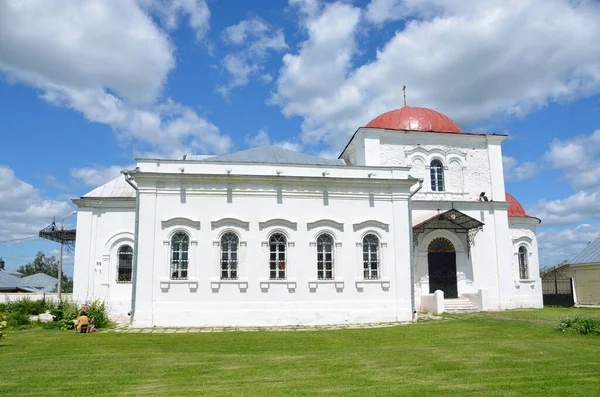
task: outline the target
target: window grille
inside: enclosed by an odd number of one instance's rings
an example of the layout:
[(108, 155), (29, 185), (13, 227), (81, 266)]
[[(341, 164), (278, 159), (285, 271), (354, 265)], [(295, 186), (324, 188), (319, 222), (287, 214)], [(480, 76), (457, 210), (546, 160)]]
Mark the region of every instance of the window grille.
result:
[(132, 268), (133, 250), (131, 246), (127, 245), (122, 245), (118, 250), (118, 256), (117, 279), (117, 283), (130, 283), (132, 280)]
[(333, 270), (334, 263), (333, 252), (333, 239), (331, 235), (327, 234), (323, 234), (318, 237), (317, 242), (317, 275), (318, 279), (329, 280), (334, 279)]
[(239, 240), (237, 235), (232, 232), (226, 232), (221, 238), (220, 244), (221, 248), (221, 279), (226, 280), (234, 280), (238, 279), (238, 254)]
[(444, 185), (443, 166), (440, 160), (433, 160), (430, 165), (431, 187), (432, 191), (444, 191)]
[(287, 262), (286, 253), (286, 247), (287, 243), (286, 238), (283, 234), (275, 233), (270, 237), (269, 242), (270, 257), (269, 259), (270, 279), (275, 280), (281, 279), (282, 280), (286, 279)]
[(367, 234), (363, 239), (363, 261), (364, 279), (380, 279), (379, 263), (380, 265), (379, 256), (379, 241), (378, 237), (373, 234)]
[(175, 280), (182, 279), (188, 279), (188, 268), (189, 260), (188, 256), (189, 244), (189, 239), (188, 235), (182, 232), (178, 232), (172, 237), (171, 244), (171, 279)]
[(527, 251), (526, 247), (522, 246), (520, 246), (518, 252), (519, 269), (519, 273), (520, 279), (528, 279), (528, 268)]

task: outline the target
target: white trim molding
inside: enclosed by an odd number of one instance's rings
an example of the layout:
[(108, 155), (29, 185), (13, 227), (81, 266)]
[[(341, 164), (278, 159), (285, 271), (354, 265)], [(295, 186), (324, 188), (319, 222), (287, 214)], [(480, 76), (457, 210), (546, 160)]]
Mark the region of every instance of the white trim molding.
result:
[(263, 292), (268, 292), (269, 288), (270, 290), (271, 285), (286, 285), (290, 293), (295, 292), (297, 285), (297, 281), (295, 278), (283, 279), (274, 279), (260, 278), (260, 287)]
[(353, 224), (353, 231), (356, 232), (363, 229), (370, 228), (378, 228), (383, 230), (387, 232), (389, 232), (389, 224), (384, 223), (376, 220), (367, 220), (362, 222)]
[(279, 218), (274, 218), (276, 219), (271, 219), (263, 222), (259, 222), (259, 230), (261, 231), (268, 228), (273, 227), (282, 227), (290, 229), (294, 231), (298, 230), (297, 229), (297, 222), (292, 222), (288, 220)]
[(236, 227), (244, 230), (249, 232), (249, 222), (243, 221), (239, 219), (229, 217), (231, 218), (223, 218), (215, 221), (211, 221), (211, 229), (214, 230), (223, 227)]
[(233, 280), (234, 279), (230, 279), (210, 278), (210, 284), (212, 291), (219, 291), (223, 284), (228, 284), (237, 285), (240, 291), (245, 293), (248, 288), (248, 278), (241, 278)]
[(307, 231), (309, 231), (313, 229), (322, 227), (327, 228), (329, 228), (337, 230), (341, 232), (344, 232), (344, 224), (330, 219), (322, 219), (313, 222), (307, 223)]
[(161, 226), (163, 230), (170, 227), (177, 226), (186, 226), (196, 230), (200, 230), (200, 221), (194, 221), (188, 218), (182, 217), (176, 217), (167, 220), (161, 221)]

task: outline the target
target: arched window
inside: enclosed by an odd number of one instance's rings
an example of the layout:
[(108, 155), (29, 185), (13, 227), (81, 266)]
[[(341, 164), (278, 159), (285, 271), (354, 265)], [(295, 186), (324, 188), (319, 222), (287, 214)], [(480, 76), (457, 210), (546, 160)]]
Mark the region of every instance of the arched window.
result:
[(274, 233), (269, 239), (269, 244), (270, 256), (269, 261), (270, 279), (275, 280), (282, 279), (286, 279), (287, 260), (286, 259), (286, 249), (287, 241), (285, 236), (280, 233)]
[(528, 254), (527, 250), (525, 246), (520, 246), (518, 252), (519, 269), (519, 273), (520, 279), (528, 279), (528, 257), (527, 259)]
[(133, 250), (131, 246), (127, 245), (122, 245), (118, 250), (117, 283), (130, 283), (132, 280), (132, 268)]
[(444, 191), (444, 183), (443, 166), (440, 160), (436, 160), (438, 159), (432, 161), (430, 165), (431, 187), (432, 191)]
[(367, 234), (363, 239), (363, 261), (364, 279), (380, 279), (379, 262), (379, 239), (376, 235), (372, 234)]
[(226, 280), (236, 280), (238, 277), (238, 254), (239, 240), (237, 235), (232, 232), (226, 232), (221, 238), (220, 244), (221, 248), (221, 279)]
[(317, 239), (317, 275), (318, 279), (330, 280), (334, 279), (333, 266), (334, 268), (333, 245), (333, 237), (329, 234), (321, 234)]
[(175, 280), (180, 279), (188, 279), (188, 268), (189, 260), (188, 256), (189, 242), (189, 237), (186, 233), (178, 232), (171, 238), (171, 279)]

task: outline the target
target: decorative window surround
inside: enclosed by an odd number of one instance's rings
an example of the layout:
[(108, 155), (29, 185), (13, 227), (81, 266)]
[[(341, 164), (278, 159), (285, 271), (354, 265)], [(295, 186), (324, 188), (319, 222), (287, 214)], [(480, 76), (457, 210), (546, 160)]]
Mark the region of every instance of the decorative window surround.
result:
[[(340, 241), (336, 241), (334, 244), (336, 248), (341, 248), (342, 246), (342, 242)], [(310, 247), (316, 247), (317, 243), (316, 241), (310, 241), (309, 244)]]
[(248, 278), (240, 278), (236, 280), (225, 279), (215, 278), (211, 278), (210, 283), (211, 289), (218, 291), (223, 284), (228, 284), (237, 285), (240, 291), (241, 292), (245, 292), (248, 288)]
[(239, 219), (233, 218), (223, 218), (218, 220), (214, 221), (211, 222), (211, 229), (214, 230), (218, 228), (227, 226), (232, 227), (237, 227), (246, 231), (249, 231), (249, 222), (243, 221)]
[(200, 230), (200, 221), (194, 221), (190, 219), (182, 217), (176, 217), (168, 220), (162, 221), (161, 222), (161, 226), (163, 230), (170, 227), (175, 226), (186, 226), (196, 230)]
[(261, 231), (267, 228), (275, 226), (279, 227), (283, 227), (296, 231), (297, 229), (297, 222), (293, 222), (283, 219), (279, 218), (261, 222), (259, 222), (259, 230)]
[(368, 228), (378, 228), (384, 230), (384, 231), (389, 232), (389, 224), (374, 220), (367, 220), (362, 222), (353, 224), (353, 231), (356, 232), (363, 229)]
[(291, 292), (295, 292), (295, 291), (297, 287), (297, 281), (295, 278), (291, 278), (283, 280), (270, 279), (266, 278), (261, 278), (260, 281), (260, 286), (261, 290), (265, 290), (268, 291), (271, 285), (276, 284), (286, 285), (290, 293)]
[(381, 288), (385, 290), (389, 289), (391, 284), (391, 280), (388, 278), (382, 278), (380, 279), (357, 279), (355, 280), (356, 288), (360, 290), (362, 290), (366, 284), (377, 284), (381, 285)]
[[(269, 247), (269, 241), (262, 241), (261, 243), (261, 247)], [(295, 247), (295, 242), (291, 241), (288, 241), (287, 244), (288, 247)]]
[(342, 232), (344, 231), (344, 224), (335, 221), (330, 219), (323, 219), (308, 223), (307, 224), (307, 231), (309, 231), (316, 228), (322, 227), (326, 227), (334, 229), (339, 231)]
[(324, 284), (334, 284), (336, 289), (341, 290), (343, 290), (345, 286), (345, 282), (343, 278), (333, 279), (327, 279), (309, 278), (308, 281), (308, 285), (309, 289), (313, 290), (317, 289), (319, 285)]
[[(387, 248), (388, 243), (383, 241), (380, 241), (380, 244), (381, 248)], [(357, 243), (356, 241), (356, 247), (361, 248), (363, 244), (362, 241), (358, 241)]]
[(166, 278), (161, 278), (160, 281), (160, 287), (162, 290), (166, 290), (168, 291), (173, 284), (188, 284), (190, 291), (193, 291), (198, 289), (198, 281), (200, 281), (196, 278), (191, 278), (184, 280), (174, 280)]

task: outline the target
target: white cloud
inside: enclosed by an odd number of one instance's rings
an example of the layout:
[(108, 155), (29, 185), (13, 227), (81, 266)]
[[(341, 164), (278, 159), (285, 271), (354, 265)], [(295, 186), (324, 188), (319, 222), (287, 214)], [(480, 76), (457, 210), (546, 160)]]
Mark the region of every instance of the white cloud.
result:
[(544, 226), (557, 225), (570, 225), (579, 223), (591, 219), (600, 219), (600, 193), (580, 191), (563, 199), (553, 200), (548, 201), (544, 199), (540, 200), (530, 208), (525, 212), (542, 219)]
[(283, 31), (282, 29), (274, 29), (261, 19), (255, 17), (239, 22), (238, 24), (227, 27), (223, 32), (223, 40), (228, 44), (234, 47), (235, 51), (227, 54), (222, 61), (223, 66), (229, 76), (228, 84), (217, 87), (217, 90), (225, 96), (234, 88), (247, 85), (251, 76), (256, 76), (258, 80), (265, 81), (268, 74), (261, 73), (270, 54), (282, 51), (287, 48)]
[[(600, 40), (600, 4), (588, 1), (573, 1), (501, 0), (474, 2), (435, 0), (412, 2), (373, 1), (365, 13), (349, 4), (340, 2), (329, 4), (306, 19), (307, 40), (300, 45), (297, 52), (284, 55), (283, 64), (272, 101), (280, 106), (284, 115), (303, 117), (302, 143), (313, 145), (322, 142), (341, 148), (353, 132), (371, 118), (402, 104), (402, 84), (408, 85), (408, 105), (429, 107), (444, 112), (461, 124), (484, 120), (496, 115), (524, 115), (551, 102), (571, 100), (589, 95), (600, 88), (600, 51), (590, 51)], [(368, 20), (381, 21), (415, 16), (379, 50), (374, 58), (361, 65), (356, 65), (357, 39), (370, 25)], [(374, 16), (376, 6), (392, 6), (387, 18)]]
[(74, 209), (73, 205), (66, 201), (56, 201), (42, 197), (40, 191), (17, 177), (12, 169), (5, 165), (0, 165), (0, 225), (0, 241), (36, 236), (40, 230), (52, 222), (53, 216), (60, 220)]
[(539, 167), (536, 163), (527, 161), (523, 162), (519, 162), (518, 160), (513, 157), (507, 156), (502, 157), (503, 162), (504, 176), (506, 181), (521, 181), (532, 177), (536, 175), (539, 171)]
[(135, 165), (121, 166), (117, 165), (109, 166), (103, 166), (99, 165), (94, 167), (74, 168), (69, 170), (71, 177), (79, 181), (88, 186), (97, 187), (102, 185), (119, 176), (122, 169), (131, 169), (135, 168)]
[(572, 228), (561, 230), (551, 230), (543, 231), (538, 233), (538, 248), (541, 266), (553, 266), (559, 263), (563, 260), (567, 260), (571, 258), (583, 249), (588, 243), (600, 238), (600, 224), (581, 224)]
[(358, 50), (355, 35), (360, 20), (361, 10), (348, 4), (337, 2), (325, 6), (319, 14), (306, 18), (304, 26), (308, 33), (308, 39), (301, 44), (298, 54), (285, 53), (276, 89), (271, 101), (281, 106), (285, 116), (289, 117), (297, 115), (304, 117), (302, 142), (316, 144), (330, 131), (336, 134), (344, 134), (338, 141), (345, 140), (349, 132), (357, 128), (355, 111), (361, 99), (354, 89), (345, 89), (344, 85), (352, 66), (351, 61)]
[(246, 143), (252, 147), (266, 145), (270, 144), (270, 139), (268, 133), (265, 129), (261, 129), (255, 136), (247, 136), (246, 139)]
[(257, 134), (253, 136), (246, 136), (246, 143), (251, 147), (266, 145), (272, 145), (282, 147), (282, 148), (299, 152), (303, 152), (302, 151), (304, 147), (301, 143), (292, 141), (276, 141), (272, 142), (266, 129), (262, 128)]
[(589, 135), (579, 136), (567, 141), (557, 140), (552, 141), (549, 149), (545, 155), (546, 159), (550, 164), (554, 168), (562, 171), (567, 182), (573, 187), (577, 189), (588, 189), (598, 190), (600, 187), (600, 173), (597, 172), (600, 167), (600, 130), (596, 130), (595, 132)]
[(204, 0), (138, 0), (142, 6), (159, 17), (163, 21), (167, 28), (172, 30), (177, 28), (181, 17), (187, 16), (189, 25), (196, 33), (197, 40), (202, 40), (209, 29), (210, 10)]
[[(113, 2), (94, 0), (82, 1), (28, 0), (21, 2), (0, 2), (0, 21), (4, 34), (0, 36), (0, 68), (10, 80), (23, 82), (41, 90), (41, 97), (51, 103), (81, 112), (88, 120), (109, 125), (114, 129), (120, 139), (148, 145), (168, 156), (184, 148), (221, 153), (229, 149), (231, 142), (217, 127), (196, 113), (193, 109), (176, 103), (169, 99), (162, 101), (160, 95), (168, 74), (175, 64), (174, 49), (167, 36), (156, 27), (150, 17), (132, 0)], [(178, 1), (172, 5), (180, 10), (202, 2)]]

